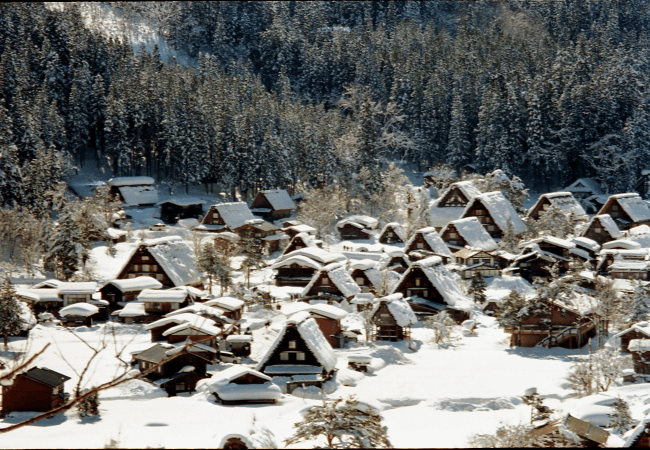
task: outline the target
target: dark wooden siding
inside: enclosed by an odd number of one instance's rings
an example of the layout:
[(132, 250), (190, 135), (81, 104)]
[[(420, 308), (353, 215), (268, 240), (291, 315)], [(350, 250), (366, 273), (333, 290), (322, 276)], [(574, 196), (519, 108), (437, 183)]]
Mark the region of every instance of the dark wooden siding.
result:
[[(63, 399), (56, 394), (53, 394), (53, 387), (48, 385), (42, 384), (30, 379), (23, 375), (18, 375), (11, 386), (6, 386), (2, 388), (2, 411), (3, 415), (14, 411), (28, 411), (43, 412), (48, 411), (58, 406), (63, 403)], [(60, 392), (63, 393), (62, 386)]]
[[(297, 329), (293, 326), (288, 326), (286, 332), (278, 346), (270, 357), (265, 367), (276, 365), (309, 365), (320, 366), (320, 364), (300, 335)], [(302, 352), (306, 355), (304, 361), (298, 361), (296, 357), (296, 352)], [(280, 354), (283, 352), (289, 352), (289, 360), (282, 360)], [(289, 348), (289, 342), (296, 341), (296, 348)]]

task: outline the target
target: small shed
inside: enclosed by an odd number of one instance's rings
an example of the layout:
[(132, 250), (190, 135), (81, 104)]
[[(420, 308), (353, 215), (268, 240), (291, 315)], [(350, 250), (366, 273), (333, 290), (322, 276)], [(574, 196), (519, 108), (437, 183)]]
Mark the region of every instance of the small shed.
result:
[(59, 315), (63, 324), (66, 326), (92, 326), (93, 322), (93, 316), (95, 316), (99, 313), (99, 309), (97, 306), (87, 303), (76, 303), (63, 308), (59, 311)]
[(378, 222), (377, 219), (367, 216), (359, 215), (354, 215), (341, 220), (335, 225), (340, 234), (341, 240), (367, 240), (374, 235), (378, 226)]
[(282, 398), (282, 393), (280, 388), (276, 385), (272, 383), (272, 378), (262, 373), (244, 366), (232, 366), (222, 371), (217, 373), (209, 380), (202, 382), (202, 385), (214, 394), (218, 401), (226, 405), (259, 404), (271, 404), (275, 403)]
[(616, 261), (607, 268), (611, 278), (618, 279), (630, 279), (646, 281), (650, 280), (650, 261)]
[(373, 330), (369, 340), (392, 341), (410, 340), (410, 326), (418, 322), (415, 314), (408, 303), (403, 299), (402, 294), (397, 293), (379, 299), (379, 300), (373, 309), (370, 320), (373, 326)]
[(224, 311), (223, 315), (233, 320), (237, 320), (241, 319), (245, 302), (241, 300), (234, 297), (220, 297), (210, 300), (206, 301), (204, 304), (207, 306), (218, 308)]
[(610, 436), (609, 432), (588, 422), (572, 417), (570, 414), (563, 418), (551, 421), (530, 431), (530, 436), (534, 438), (540, 438), (544, 436), (560, 435), (563, 431), (574, 435), (578, 437), (580, 441), (575, 447), (604, 447)]
[(16, 376), (12, 384), (6, 386), (2, 386), (2, 408), (1, 413), (3, 417), (12, 412), (32, 411), (37, 412), (47, 412), (63, 404), (69, 395), (64, 392), (64, 384), (70, 377), (46, 368), (40, 368), (34, 367), (27, 371)]
[(137, 301), (145, 304), (145, 311), (153, 316), (160, 316), (187, 306), (190, 304), (189, 294), (187, 292), (180, 290), (164, 289), (144, 289), (137, 295)]
[(119, 177), (113, 178), (108, 181), (109, 191), (109, 197), (122, 202), (130, 206), (152, 206), (158, 203), (158, 193), (154, 186), (154, 179), (146, 176), (137, 176), (133, 177)]
[(117, 280), (111, 280), (99, 289), (101, 298), (109, 302), (109, 308), (114, 311), (121, 302), (127, 302), (135, 300), (141, 291), (145, 289), (160, 289), (163, 285), (157, 280), (148, 276), (143, 276), (134, 278)]
[(203, 217), (203, 206), (206, 202), (200, 199), (192, 197), (177, 197), (157, 203), (161, 208), (160, 213), (160, 217), (163, 222), (170, 224), (175, 224), (181, 219), (186, 219), (190, 218), (199, 219)]
[(148, 321), (149, 316), (146, 311), (145, 313), (144, 304), (136, 301), (126, 302), (123, 309), (117, 310), (113, 312), (113, 315), (118, 317), (118, 321), (126, 324), (141, 323)]
[(169, 397), (173, 397), (181, 393), (190, 393), (195, 391), (197, 383), (202, 380), (210, 377), (210, 375), (205, 373), (196, 373), (194, 366), (189, 365), (184, 367), (176, 374), (165, 380), (159, 381), (159, 386), (166, 391)]
[(235, 356), (246, 357), (250, 356), (251, 351), (251, 347), (253, 340), (253, 336), (250, 334), (230, 334), (225, 339), (227, 352), (228, 350)]
[(155, 344), (155, 345), (143, 351), (133, 355), (133, 359), (138, 365), (138, 369), (142, 372), (148, 372), (145, 376), (150, 379), (154, 380), (164, 378), (169, 378), (175, 375), (186, 366), (192, 366), (195, 373), (205, 375), (207, 364), (212, 363), (208, 359), (186, 350), (182, 349), (179, 352), (178, 348), (172, 345)]

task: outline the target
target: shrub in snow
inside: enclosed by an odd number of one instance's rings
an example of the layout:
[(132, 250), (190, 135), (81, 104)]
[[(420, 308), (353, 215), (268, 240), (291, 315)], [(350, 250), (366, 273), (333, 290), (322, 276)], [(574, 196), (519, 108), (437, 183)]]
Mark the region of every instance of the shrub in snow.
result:
[(534, 422), (549, 419), (551, 415), (554, 411), (547, 406), (543, 405), (544, 397), (541, 397), (536, 391), (522, 397), (522, 401), (527, 405), (531, 406), (531, 424)]
[(381, 427), (381, 416), (378, 412), (359, 404), (355, 396), (350, 396), (344, 402), (341, 398), (333, 401), (323, 401), (322, 406), (314, 406), (307, 411), (304, 420), (295, 424), (297, 429), (294, 435), (285, 441), (287, 445), (324, 438), (326, 442), (326, 448), (392, 448), (388, 439), (386, 427)]
[(21, 316), (21, 307), (15, 291), (8, 277), (6, 277), (0, 290), (0, 332), (3, 336), (5, 350), (8, 346), (8, 337), (19, 333), (22, 329), (24, 322), (23, 318)]
[(501, 327), (517, 326), (522, 322), (523, 318), (519, 313), (526, 304), (526, 299), (515, 290), (512, 290), (503, 300), (497, 312), (497, 321)]
[(629, 406), (626, 401), (618, 397), (613, 405), (614, 411), (610, 414), (607, 415), (612, 419), (608, 427), (612, 428), (612, 432), (621, 435), (634, 427), (635, 421), (631, 418), (630, 413)]
[(451, 343), (451, 334), (456, 324), (456, 323), (446, 311), (443, 311), (438, 314), (425, 320), (425, 325), (433, 330), (434, 333), (433, 342), (439, 345)]
[(79, 402), (76, 406), (78, 412), (81, 417), (88, 417), (99, 416), (99, 405), (98, 392), (94, 392), (94, 393), (88, 396)]
[(504, 425), (498, 428), (494, 434), (478, 434), (470, 437), (468, 442), (471, 447), (480, 448), (525, 448), (556, 447), (573, 447), (580, 446), (580, 442), (575, 440), (575, 435), (561, 432), (556, 434), (537, 437), (531, 434), (533, 427), (525, 424), (520, 424), (516, 425)]
[(650, 294), (647, 288), (639, 283), (636, 287), (632, 296), (628, 321), (631, 324), (650, 320)]
[[(607, 391), (613, 384), (616, 378), (620, 377), (626, 366), (625, 360), (616, 351), (606, 348), (604, 348), (585, 357), (576, 362), (572, 367), (568, 379), (571, 389), (575, 392), (576, 396), (581, 397)], [(588, 346), (591, 348), (591, 341)]]

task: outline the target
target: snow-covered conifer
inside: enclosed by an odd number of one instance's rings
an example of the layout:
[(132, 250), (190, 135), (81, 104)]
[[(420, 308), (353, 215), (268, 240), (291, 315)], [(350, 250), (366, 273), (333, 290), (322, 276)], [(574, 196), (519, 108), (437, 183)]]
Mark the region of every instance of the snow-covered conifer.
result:
[(468, 293), (474, 299), (475, 303), (484, 303), (486, 300), (485, 289), (486, 291), (487, 286), (483, 277), (480, 271), (477, 271), (475, 275), (472, 277), (469, 288)]
[(0, 289), (0, 334), (3, 335), (5, 351), (8, 347), (8, 337), (20, 332), (24, 323), (24, 321), (21, 316), (21, 309), (17, 295), (8, 277), (7, 276), (4, 280)]
[(612, 428), (612, 432), (617, 434), (622, 435), (633, 427), (635, 423), (630, 414), (629, 404), (619, 396), (613, 404), (614, 411), (607, 415), (611, 418), (611, 422), (608, 424), (608, 428)]

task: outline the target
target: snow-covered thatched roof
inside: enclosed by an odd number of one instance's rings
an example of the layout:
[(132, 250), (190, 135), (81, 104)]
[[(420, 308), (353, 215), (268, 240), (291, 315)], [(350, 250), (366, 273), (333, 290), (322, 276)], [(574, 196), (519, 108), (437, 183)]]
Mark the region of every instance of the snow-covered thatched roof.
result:
[(391, 222), (386, 224), (380, 233), (380, 237), (384, 235), (390, 228), (395, 233), (402, 242), (406, 242), (407, 238), (406, 232), (402, 225), (397, 222)]
[(311, 289), (321, 276), (325, 272), (329, 279), (340, 292), (343, 296), (347, 297), (352, 296), (360, 292), (360, 288), (351, 277), (346, 270), (344, 264), (340, 263), (333, 263), (324, 267), (315, 274), (309, 284), (305, 288), (302, 293), (303, 296), (307, 296)]
[(135, 176), (131, 177), (116, 177), (109, 180), (108, 183), (109, 186), (140, 186), (153, 185), (155, 181), (153, 178), (146, 176)]
[(633, 222), (641, 222), (650, 220), (650, 207), (637, 193), (626, 193), (624, 194), (619, 194), (610, 196), (607, 202), (603, 207), (601, 211), (607, 208), (612, 201), (616, 201), (627, 214)]
[(568, 214), (572, 213), (576, 216), (587, 216), (582, 206), (576, 200), (571, 193), (572, 192), (559, 192), (543, 194), (541, 195), (535, 205), (529, 210), (529, 214), (538, 209), (544, 200), (548, 200), (551, 205), (561, 210), (563, 213)]
[(170, 279), (175, 286), (181, 286), (201, 283), (201, 273), (196, 266), (196, 257), (192, 247), (187, 241), (176, 241), (154, 245), (149, 245), (148, 249), (153, 257)]
[(508, 227), (509, 220), (512, 224), (512, 228), (515, 233), (519, 233), (526, 230), (526, 226), (510, 203), (500, 191), (493, 191), (476, 196), (473, 200), (468, 203), (461, 217), (465, 218), (472, 208), (475, 202), (479, 202), (485, 207), (497, 226), (505, 233)]
[(378, 220), (374, 218), (368, 216), (360, 215), (354, 215), (341, 220), (335, 225), (337, 230), (348, 224), (352, 225), (360, 229), (367, 229), (372, 230), (378, 228)]
[(566, 249), (571, 249), (576, 247), (576, 244), (569, 240), (562, 239), (552, 236), (544, 236), (527, 241), (523, 242), (518, 245), (519, 248), (524, 248), (532, 244), (539, 244), (543, 242), (560, 247)]
[(635, 250), (643, 248), (639, 243), (631, 240), (625, 239), (620, 239), (604, 243), (601, 248), (604, 250), (620, 249), (625, 250)]
[(58, 293), (63, 295), (70, 294), (92, 294), (97, 291), (97, 282), (60, 282), (57, 289)]
[(145, 325), (145, 330), (149, 331), (149, 330), (170, 324), (177, 324), (188, 323), (198, 325), (204, 324), (214, 326), (216, 321), (195, 314), (185, 312), (187, 313), (183, 313), (162, 318), (149, 324)]
[(223, 203), (215, 205), (214, 206), (226, 225), (232, 230), (234, 230), (246, 224), (247, 220), (253, 220), (257, 219), (254, 217), (247, 204), (243, 202), (233, 202), (229, 203)]
[(276, 269), (289, 266), (293, 264), (296, 264), (302, 267), (307, 267), (312, 268), (319, 271), (322, 267), (320, 264), (312, 259), (305, 256), (288, 256), (288, 257), (272, 265), (270, 269)]
[(302, 248), (281, 256), (278, 260), (282, 261), (290, 257), (299, 256), (304, 256), (316, 261), (321, 265), (325, 265), (336, 262), (342, 262), (347, 259), (344, 254), (331, 252), (315, 247), (308, 247), (306, 248)]
[(59, 315), (63, 317), (68, 316), (81, 316), (86, 317), (91, 316), (98, 313), (99, 309), (97, 306), (86, 303), (76, 303), (65, 307), (59, 310)]
[(261, 191), (260, 194), (263, 194), (271, 205), (274, 210), (296, 209), (296, 205), (288, 194), (286, 190), (280, 189), (276, 189), (270, 190)]
[(451, 207), (438, 207), (437, 205), (441, 199), (436, 199), (431, 204), (429, 210), (429, 223), (434, 227), (441, 228), (445, 226), (451, 221), (459, 219), (462, 215), (465, 209), (463, 206)]
[(232, 297), (220, 297), (208, 301), (204, 303), (205, 305), (222, 309), (226, 311), (235, 311), (240, 309), (244, 307), (245, 301)]
[(112, 280), (107, 283), (103, 286), (109, 285), (113, 285), (123, 293), (127, 292), (140, 291), (146, 289), (158, 289), (162, 287), (162, 284), (157, 280), (151, 277), (145, 276), (141, 276), (134, 278), (128, 279)]
[(598, 221), (611, 237), (615, 239), (622, 236), (623, 234), (619, 229), (614, 221), (609, 214), (601, 214), (593, 217), (585, 228), (582, 234), (586, 234), (587, 231), (591, 228), (595, 221)]
[(417, 323), (417, 317), (408, 303), (403, 297), (401, 293), (392, 294), (382, 298), (379, 298), (372, 311), (371, 316), (375, 316), (374, 315), (382, 304), (386, 304), (391, 314), (394, 318), (398, 326), (403, 327), (407, 327)]
[(119, 192), (126, 204), (130, 206), (145, 205), (153, 205), (158, 203), (158, 193), (155, 187), (151, 186), (134, 186), (128, 185), (118, 187)]
[(176, 197), (159, 202), (158, 205), (171, 204), (183, 207), (186, 206), (197, 205), (201, 205), (206, 203), (205, 201), (195, 197)]
[(139, 293), (137, 297), (137, 301), (142, 302), (169, 302), (182, 303), (187, 298), (188, 294), (184, 291), (167, 289), (163, 290), (159, 289), (144, 289)]
[(589, 250), (594, 252), (598, 252), (601, 247), (597, 242), (591, 239), (584, 237), (574, 237), (570, 239), (573, 243), (575, 243), (577, 247), (581, 247)]
[[(181, 314), (188, 313), (199, 315), (208, 315), (216, 317), (223, 316), (224, 311), (220, 309), (216, 308), (200, 303), (196, 303), (166, 314), (165, 317), (170, 317)], [(227, 321), (234, 322), (232, 319), (228, 319), (224, 317)]]
[(278, 346), (283, 340), (288, 328), (295, 327), (299, 334), (320, 365), (324, 368), (325, 371), (330, 372), (335, 369), (337, 358), (331, 346), (323, 334), (315, 320), (311, 318), (308, 312), (305, 311), (294, 315), (288, 319), (283, 328), (278, 335), (256, 367), (256, 370), (263, 371), (267, 365), (270, 357), (274, 354)]
[(193, 323), (185, 322), (171, 328), (163, 332), (163, 336), (167, 336), (183, 332), (187, 333), (188, 335), (203, 334), (214, 336), (219, 336), (222, 332), (221, 328), (219, 328), (206, 322), (200, 323)]
[(430, 247), (434, 253), (452, 258), (451, 252), (445, 243), (437, 232), (436, 232), (434, 227), (428, 227), (417, 230), (416, 232), (406, 244), (404, 248), (409, 249), (412, 244), (418, 237), (418, 236), (422, 236), (425, 241)]
[(58, 291), (55, 289), (22, 289), (18, 288), (16, 292), (18, 296), (28, 300), (36, 303), (43, 302), (60, 302), (64, 301), (58, 296)]
[(601, 194), (600, 183), (591, 178), (580, 178), (563, 190), (570, 192), (583, 193), (590, 193), (593, 195), (597, 195)]
[(323, 316), (332, 319), (341, 319), (347, 315), (348, 313), (344, 310), (335, 306), (327, 304), (316, 304), (310, 305), (303, 310), (310, 312), (310, 314), (314, 314)]
[(460, 219), (450, 222), (439, 234), (443, 235), (449, 226), (453, 225), (459, 234), (467, 243), (468, 247), (489, 251), (497, 249), (497, 244), (485, 230), (476, 217), (468, 217), (470, 218)]
[(127, 302), (123, 309), (118, 312), (119, 317), (138, 317), (147, 315), (144, 308), (145, 304), (138, 302), (135, 301), (131, 302)]
[(443, 298), (446, 304), (456, 309), (470, 311), (473, 307), (473, 303), (469, 298), (465, 296), (453, 275), (445, 268), (440, 257), (434, 256), (419, 261), (413, 262), (409, 269), (405, 272), (393, 291), (399, 289), (404, 280), (415, 270), (421, 270)]

